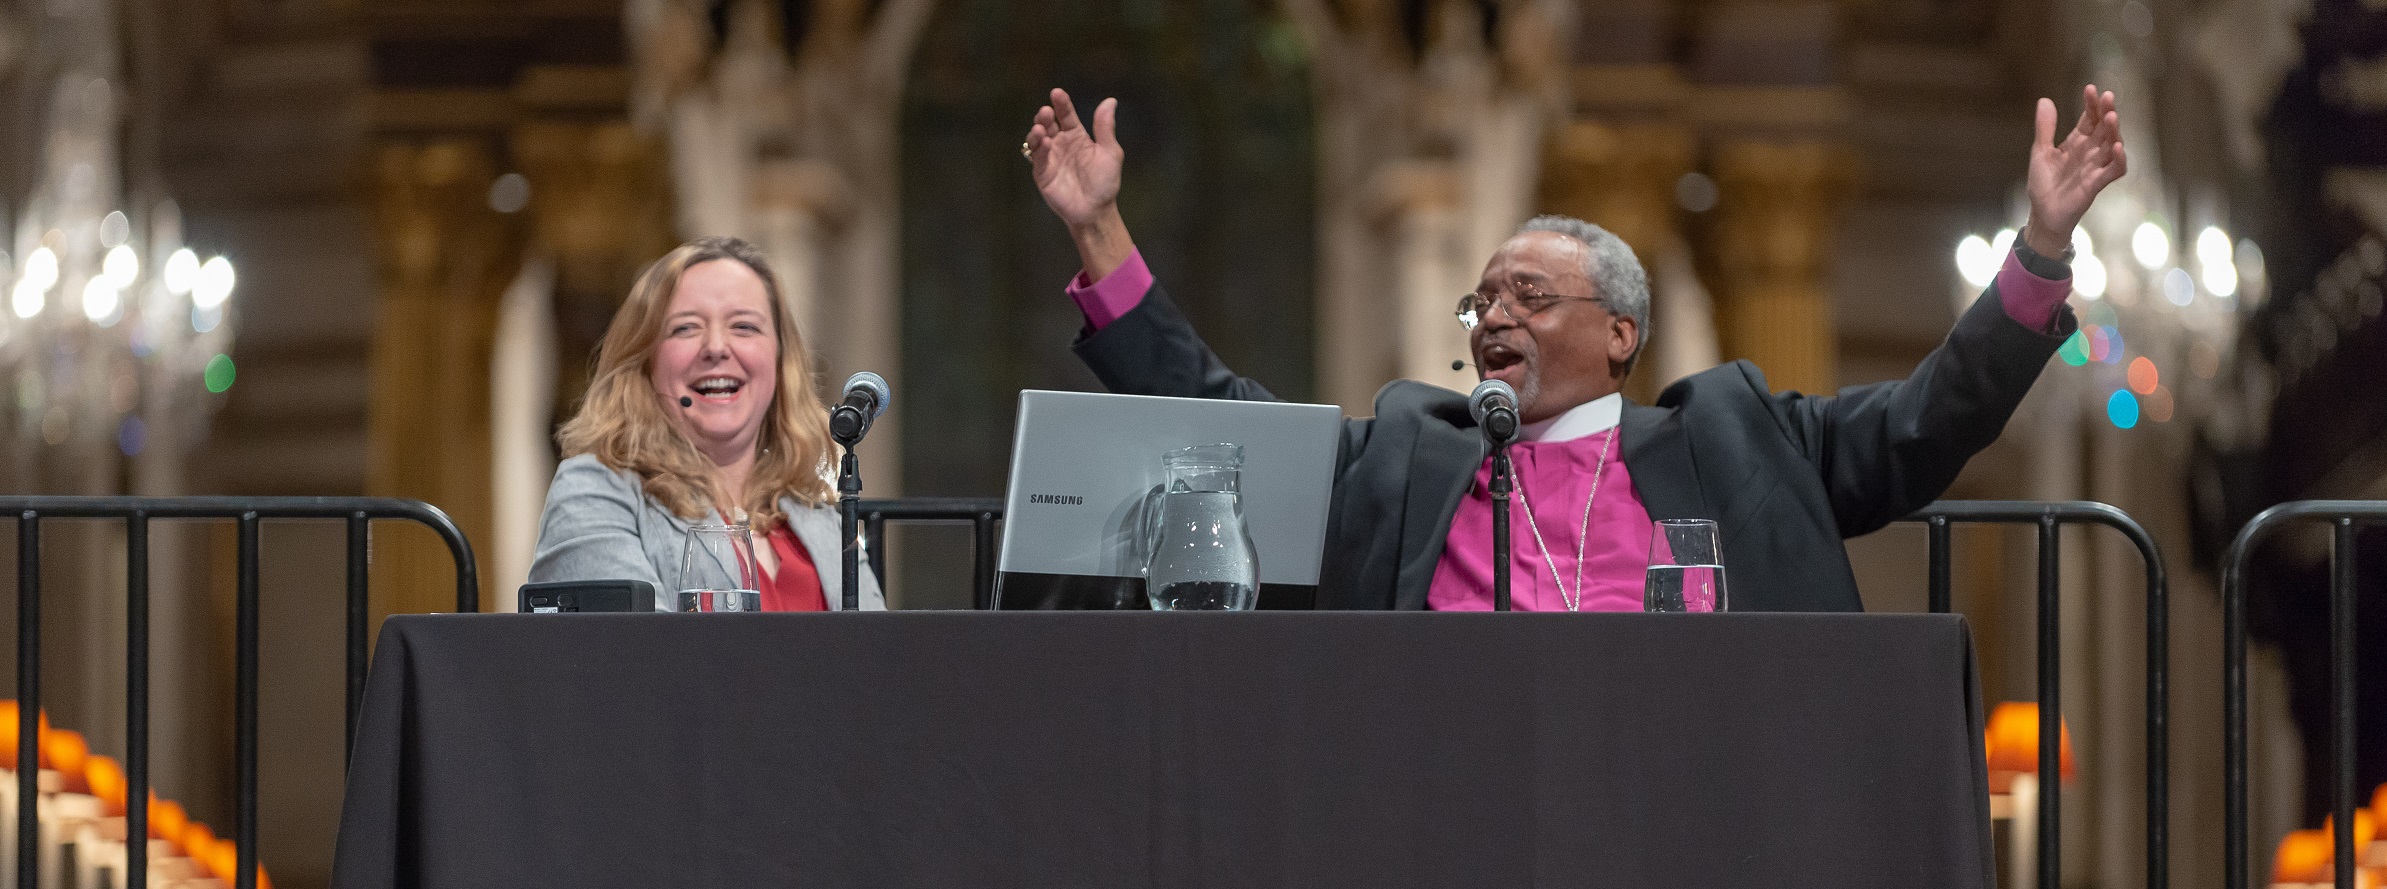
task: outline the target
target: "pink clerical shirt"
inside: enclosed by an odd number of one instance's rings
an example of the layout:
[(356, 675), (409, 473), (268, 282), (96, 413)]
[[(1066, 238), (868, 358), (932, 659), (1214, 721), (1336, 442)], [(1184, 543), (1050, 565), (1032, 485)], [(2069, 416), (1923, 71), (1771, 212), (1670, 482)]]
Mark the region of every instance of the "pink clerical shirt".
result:
[[(1613, 394), (1576, 407), (1558, 417), (1526, 426), (1510, 454), (1520, 484), (1510, 506), (1512, 608), (1525, 611), (1566, 611), (1566, 597), (1576, 596), (1583, 611), (1639, 611), (1654, 525), (1623, 461), (1620, 396)], [(1428, 607), (1437, 610), (1488, 610), (1491, 606), (1491, 460), (1487, 456), (1456, 513), (1429, 590)], [(1137, 306), (1155, 279), (1138, 252), (1097, 283), (1081, 271), (1067, 290), (1094, 330), (1101, 330)], [(2070, 292), (2070, 279), (2045, 279), (2024, 268), (2018, 256), (2009, 254), (1995, 284), (2008, 317), (2030, 329), (2049, 333), (2058, 308)], [(1577, 585), (1577, 543), (1587, 537), (1580, 562), (1580, 591)], [(1589, 501), (1588, 534), (1579, 533)]]

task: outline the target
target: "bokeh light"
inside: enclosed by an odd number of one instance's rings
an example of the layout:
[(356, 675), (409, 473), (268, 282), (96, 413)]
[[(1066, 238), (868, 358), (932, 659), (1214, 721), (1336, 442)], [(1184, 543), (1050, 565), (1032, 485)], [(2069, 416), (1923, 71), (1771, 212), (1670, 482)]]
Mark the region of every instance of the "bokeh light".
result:
[(2217, 296), (2227, 297), (2235, 294), (2239, 285), (2239, 274), (2233, 259), (2234, 248), (2227, 232), (2216, 226), (2208, 226), (2201, 230), (2196, 240), (2195, 251), (2200, 267), (2202, 283), (2207, 291)]
[(2090, 359), (2088, 352), (2089, 347), (2087, 339), (2083, 331), (2075, 330), (2058, 349), (2057, 353), (2059, 358), (2069, 365), (2076, 367), (2084, 366)]
[(2253, 307), (2259, 302), (2267, 283), (2267, 267), (2263, 252), (2252, 239), (2242, 239), (2236, 244), (2234, 264), (2238, 271), (2244, 298), (2249, 301), (2249, 307)]
[(2007, 255), (2012, 251), (2014, 242), (2018, 235), (2017, 229), (2005, 228), (1995, 234), (1990, 242), (1992, 259), (1997, 265), (2002, 266)]
[(2238, 286), (2238, 277), (2234, 266), (2228, 264), (2203, 266), (2202, 280), (2207, 291), (2217, 296), (2225, 297), (2234, 296)]
[(2151, 271), (2161, 267), (2170, 260), (2171, 244), (2168, 234), (2150, 219), (2139, 224), (2133, 232), (2131, 247), (2133, 255), (2142, 267)]
[(204, 370), (204, 382), (210, 393), (223, 393), (233, 385), (236, 374), (233, 361), (226, 355), (219, 353), (209, 360)]
[(2103, 260), (2091, 253), (2083, 253), (2076, 260), (2073, 266), (2074, 276), (2074, 290), (2085, 298), (2091, 300), (2101, 300), (2106, 292), (2108, 284), (2108, 276)]
[(2194, 281), (2186, 270), (2175, 267), (2166, 271), (2162, 280), (2162, 289), (2166, 299), (2174, 306), (2186, 307), (2193, 302), (2195, 291)]
[(2220, 364), (2220, 353), (2218, 348), (2209, 341), (2199, 339), (2190, 346), (2188, 360), (2191, 373), (2199, 379), (2211, 379), (2218, 373)]
[(526, 177), (519, 173), (505, 173), (493, 181), (488, 194), (488, 203), (494, 211), (509, 214), (518, 212), (526, 207), (531, 195), (530, 184)]
[(2160, 423), (2168, 422), (2173, 418), (2175, 409), (2175, 395), (2169, 387), (2158, 385), (2148, 392), (2143, 400), (2142, 411), (2145, 418), (2151, 422)]
[(197, 282), (201, 265), (195, 253), (187, 247), (178, 249), (169, 256), (162, 269), (163, 282), (171, 294), (180, 296), (191, 292)]
[(117, 290), (130, 289), (137, 282), (139, 271), (139, 260), (133, 248), (126, 244), (118, 244), (107, 252), (103, 260), (103, 274)]
[(121, 453), (127, 457), (138, 456), (144, 449), (146, 442), (146, 431), (144, 422), (137, 416), (127, 416), (120, 424), (117, 437), (117, 443)]
[(12, 290), (11, 309), (18, 319), (30, 319), (41, 313), (46, 303), (44, 289), (29, 278), (17, 283)]
[(2143, 395), (2153, 392), (2159, 385), (2159, 370), (2150, 358), (2142, 355), (2132, 360), (2128, 366), (2127, 377), (2130, 391)]
[(57, 256), (48, 246), (38, 247), (27, 255), (19, 282), (29, 284), (37, 290), (45, 292), (56, 284), (59, 270)]
[(207, 333), (213, 331), (223, 321), (224, 311), (222, 307), (205, 307), (194, 305), (191, 310), (191, 326), (195, 333)]
[(2089, 325), (2087, 329), (2088, 356), (2091, 360), (2103, 362), (2113, 350), (2113, 336), (2106, 327), (2099, 325)]
[(82, 294), (82, 309), (87, 319), (102, 327), (111, 327), (120, 317), (121, 302), (119, 290), (107, 275), (94, 276), (87, 282)]
[(1676, 183), (1676, 194), (1679, 204), (1686, 210), (1693, 213), (1703, 213), (1713, 209), (1719, 202), (1720, 193), (1717, 183), (1704, 173), (1693, 171), (1683, 175)]
[(219, 255), (208, 260), (200, 267), (192, 291), (194, 305), (203, 308), (214, 308), (222, 305), (234, 289), (236, 278), (233, 266), (225, 257)]
[(2196, 241), (2195, 251), (2199, 263), (2205, 265), (2231, 265), (2233, 248), (2226, 232), (2215, 226), (2208, 226), (2200, 231)]
[(1991, 283), (1998, 269), (1999, 258), (1987, 240), (1977, 235), (1966, 235), (1956, 246), (1955, 261), (1960, 274), (1967, 283), (1976, 288), (1986, 287)]
[(2106, 364), (2119, 365), (2126, 354), (2125, 340), (2117, 327), (2103, 327), (2109, 348), (2098, 360)]
[(2140, 406), (2135, 396), (2127, 390), (2116, 390), (2109, 398), (2107, 404), (2107, 414), (2109, 419), (2117, 428), (2130, 429), (2136, 425), (2140, 416)]
[(108, 213), (102, 220), (98, 230), (99, 241), (102, 249), (109, 250), (125, 245), (129, 240), (131, 233), (131, 227), (129, 219), (123, 211), (117, 210)]

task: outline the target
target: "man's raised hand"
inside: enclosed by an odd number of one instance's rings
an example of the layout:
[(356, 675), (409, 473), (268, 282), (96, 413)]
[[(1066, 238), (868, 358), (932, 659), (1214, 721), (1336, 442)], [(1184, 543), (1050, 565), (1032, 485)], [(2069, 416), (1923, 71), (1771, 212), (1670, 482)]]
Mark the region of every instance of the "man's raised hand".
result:
[(1115, 136), (1116, 99), (1105, 99), (1095, 110), (1092, 129), (1084, 126), (1066, 91), (1056, 88), (1051, 91), (1049, 103), (1038, 111), (1025, 143), (1037, 187), (1049, 206), (1074, 230), (1097, 221), (1096, 216), (1114, 206), (1119, 192), (1124, 153)]
[(2027, 188), (2031, 209), (2022, 237), (2032, 250), (2048, 257), (2060, 256), (2070, 245), (2072, 232), (2102, 189), (2126, 173), (2126, 158), (2112, 92), (2101, 92), (2092, 84), (2083, 88), (2084, 107), (2071, 132), (2059, 142), (2055, 138), (2058, 111), (2053, 101), (2043, 98), (2037, 102), (2034, 138), (2029, 158)]
[(1124, 155), (1115, 133), (1116, 99), (1105, 99), (1095, 110), (1092, 129), (1084, 126), (1066, 91), (1056, 88), (1051, 91), (1048, 104), (1039, 110), (1022, 146), (1031, 164), (1036, 185), (1047, 204), (1068, 227), (1088, 275), (1099, 280), (1125, 261), (1135, 248), (1117, 209)]

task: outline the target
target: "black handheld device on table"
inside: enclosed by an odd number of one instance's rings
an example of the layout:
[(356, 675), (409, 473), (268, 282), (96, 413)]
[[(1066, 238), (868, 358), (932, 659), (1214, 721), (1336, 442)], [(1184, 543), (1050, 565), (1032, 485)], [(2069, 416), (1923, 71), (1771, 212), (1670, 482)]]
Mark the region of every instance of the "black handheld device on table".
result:
[(519, 591), (519, 613), (614, 612), (653, 612), (657, 609), (653, 584), (636, 580), (578, 580), (524, 584)]

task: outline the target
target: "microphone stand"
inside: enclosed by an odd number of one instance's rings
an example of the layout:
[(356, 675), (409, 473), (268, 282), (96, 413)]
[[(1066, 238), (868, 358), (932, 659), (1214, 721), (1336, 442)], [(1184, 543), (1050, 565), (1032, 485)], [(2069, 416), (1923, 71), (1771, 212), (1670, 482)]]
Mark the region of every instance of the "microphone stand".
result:
[(842, 519), (842, 611), (852, 612), (859, 611), (859, 498), (862, 488), (857, 461), (852, 444), (847, 444), (841, 461), (838, 486)]
[(1488, 487), (1492, 497), (1493, 587), (1493, 611), (1511, 611), (1511, 527), (1509, 519), (1509, 503), (1514, 484), (1509, 447), (1519, 433), (1516, 409), (1509, 400), (1515, 397), (1510, 393), (1502, 400), (1490, 402), (1479, 415), (1480, 428), (1492, 455), (1492, 472)]
[(1507, 441), (1497, 441), (1493, 444), (1492, 475), (1489, 485), (1492, 501), (1493, 583), (1493, 611), (1504, 612), (1511, 610), (1511, 553), (1509, 505), (1513, 484)]

